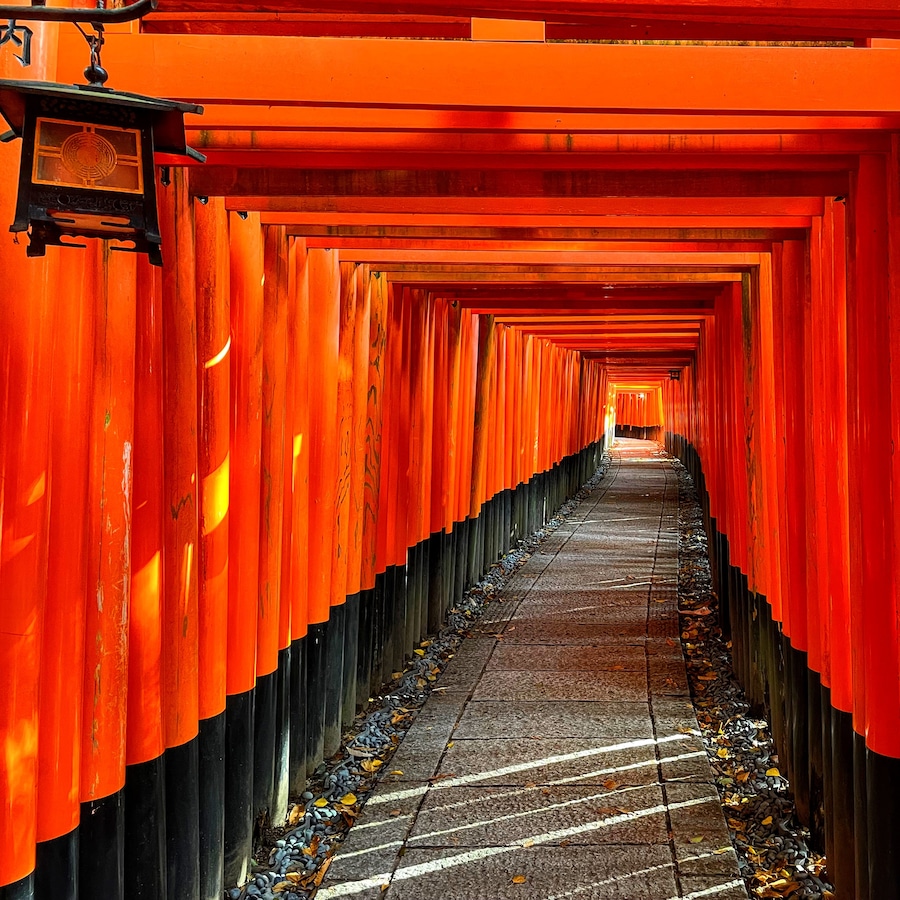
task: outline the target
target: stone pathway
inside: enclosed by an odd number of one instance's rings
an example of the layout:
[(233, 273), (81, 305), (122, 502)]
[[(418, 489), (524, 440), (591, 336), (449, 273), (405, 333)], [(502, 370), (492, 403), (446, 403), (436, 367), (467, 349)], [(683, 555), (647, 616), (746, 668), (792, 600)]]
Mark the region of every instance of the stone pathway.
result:
[(397, 900), (659, 900), (747, 900), (687, 690), (676, 605), (677, 557), (677, 482), (671, 466), (652, 443), (618, 439), (607, 477), (514, 577), (462, 645), (399, 748), (328, 872), (317, 900), (345, 897)]

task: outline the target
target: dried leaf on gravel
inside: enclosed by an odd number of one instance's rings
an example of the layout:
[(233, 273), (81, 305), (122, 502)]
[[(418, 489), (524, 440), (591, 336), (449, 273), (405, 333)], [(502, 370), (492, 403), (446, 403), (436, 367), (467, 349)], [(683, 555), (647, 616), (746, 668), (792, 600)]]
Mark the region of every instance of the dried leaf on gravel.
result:
[(511, 880), (513, 884), (524, 884), (527, 880), (525, 875), (518, 874), (520, 875), (514, 875)]

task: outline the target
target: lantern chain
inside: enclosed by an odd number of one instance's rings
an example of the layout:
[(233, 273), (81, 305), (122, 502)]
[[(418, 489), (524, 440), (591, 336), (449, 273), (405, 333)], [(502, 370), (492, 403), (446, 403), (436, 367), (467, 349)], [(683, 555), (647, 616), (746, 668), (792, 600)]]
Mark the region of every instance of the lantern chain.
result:
[(90, 64), (84, 71), (84, 76), (90, 85), (102, 87), (108, 79), (108, 72), (101, 66), (101, 53), (105, 40), (104, 27), (102, 23), (91, 22), (91, 28), (95, 31), (91, 35), (83, 29), (80, 24), (74, 23), (90, 47)]

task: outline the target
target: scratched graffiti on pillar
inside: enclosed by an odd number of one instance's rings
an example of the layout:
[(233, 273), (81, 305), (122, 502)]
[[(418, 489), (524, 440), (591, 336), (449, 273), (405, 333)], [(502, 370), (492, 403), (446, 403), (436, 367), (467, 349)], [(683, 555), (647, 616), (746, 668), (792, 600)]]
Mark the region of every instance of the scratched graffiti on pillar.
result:
[(32, 30), (26, 26), (20, 25), (14, 19), (9, 21), (4, 25), (0, 25), (0, 46), (9, 43), (15, 48), (20, 48), (21, 53), (14, 53), (15, 57), (24, 68), (31, 65), (31, 46), (33, 35)]

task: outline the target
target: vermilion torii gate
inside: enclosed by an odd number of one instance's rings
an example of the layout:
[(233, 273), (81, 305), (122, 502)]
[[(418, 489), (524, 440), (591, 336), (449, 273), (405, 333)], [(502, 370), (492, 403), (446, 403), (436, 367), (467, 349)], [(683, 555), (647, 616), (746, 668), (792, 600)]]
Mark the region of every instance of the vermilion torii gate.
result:
[[(141, 26), (110, 28), (103, 58), (116, 88), (204, 104), (204, 116), (187, 116), (188, 140), (209, 162), (161, 175), (164, 270), (96, 243), (30, 260), (10, 235), (0, 238), (0, 623), (0, 736), (0, 898), (217, 898), (246, 874), (255, 820), (283, 817), (288, 797), (340, 738), (340, 725), (478, 574), (591, 472), (614, 421), (617, 386), (662, 392), (667, 446), (689, 464), (704, 490), (720, 596), (730, 614), (736, 665), (752, 701), (768, 705), (802, 814), (822, 833), (839, 897), (878, 900), (900, 897), (900, 629), (897, 618), (900, 457), (898, 202), (900, 50), (880, 40), (900, 36), (900, 14), (891, 0), (690, 4), (594, 2), (384, 5), (340, 0), (310, 5), (162, 1)], [(80, 36), (47, 24), (37, 29), (31, 77), (80, 82), (86, 54)], [(597, 40), (833, 41), (835, 46), (673, 46), (597, 43)], [(0, 146), (0, 221), (11, 221), (19, 149)], [(474, 25), (470, 17), (537, 20), (546, 26)], [(3, 77), (21, 77), (6, 48), (0, 48)]]

